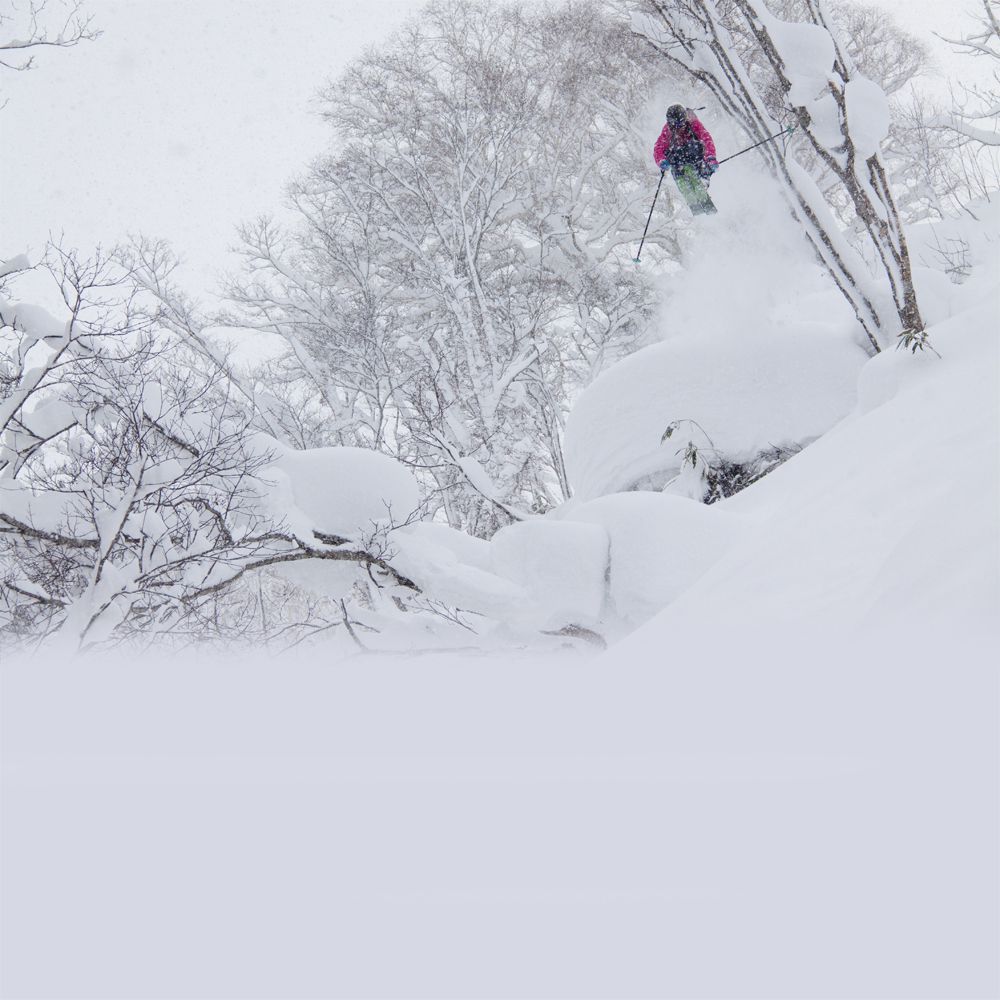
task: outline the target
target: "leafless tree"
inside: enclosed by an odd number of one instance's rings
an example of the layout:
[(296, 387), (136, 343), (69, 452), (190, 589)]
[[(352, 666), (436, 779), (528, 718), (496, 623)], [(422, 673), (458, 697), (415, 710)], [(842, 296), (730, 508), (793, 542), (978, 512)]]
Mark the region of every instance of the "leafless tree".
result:
[[(595, 3), (523, 6), (439, 0), (387, 47), (367, 54), (322, 95), (324, 114), (335, 130), (338, 151), (318, 162), (290, 191), (301, 225), (286, 234), (265, 218), (243, 229), (247, 276), (229, 290), (238, 311), (232, 322), (281, 336), (325, 415), (328, 441), (385, 449), (418, 470), (451, 523), (486, 536), (508, 520), (548, 509), (570, 493), (561, 452), (562, 427), (570, 397), (608, 363), (637, 344), (654, 299), (649, 283), (630, 263), (652, 194), (649, 142), (636, 121), (655, 84), (655, 60), (619, 19)], [(650, 239), (666, 255), (678, 253), (669, 199)]]
[[(166, 633), (201, 637), (268, 630), (248, 609), (246, 582), (259, 571), (285, 563), (330, 559), (359, 566), (373, 583), (413, 593), (417, 587), (390, 567), (383, 538), (340, 538), (316, 530), (305, 536), (291, 531), (262, 502), (269, 488), (266, 468), (271, 460), (253, 401), (200, 340), (183, 336), (182, 305), (167, 309), (151, 288), (164, 292), (169, 264), (161, 255), (150, 273), (150, 246), (89, 259), (53, 246), (45, 266), (63, 296), (64, 316), (6, 297), (26, 262), (9, 264), (0, 289), (0, 641), (38, 641), (57, 635), (75, 648)], [(272, 627), (282, 629), (290, 625), (271, 607)]]
[(962, 37), (945, 39), (962, 52), (976, 58), (987, 60), (992, 68), (994, 85), (989, 87), (962, 85), (959, 104), (947, 121), (947, 126), (955, 133), (981, 146), (1000, 147), (1000, 43), (1000, 0), (980, 0), (981, 10), (976, 20), (976, 26)]
[[(833, 1), (829, 8), (830, 16), (858, 73), (876, 82), (889, 97), (898, 94), (912, 81), (926, 72), (930, 66), (930, 56), (926, 45), (910, 32), (906, 31), (888, 11), (882, 8), (845, 0)], [(786, 20), (799, 19), (800, 15), (791, 18), (776, 10)]]

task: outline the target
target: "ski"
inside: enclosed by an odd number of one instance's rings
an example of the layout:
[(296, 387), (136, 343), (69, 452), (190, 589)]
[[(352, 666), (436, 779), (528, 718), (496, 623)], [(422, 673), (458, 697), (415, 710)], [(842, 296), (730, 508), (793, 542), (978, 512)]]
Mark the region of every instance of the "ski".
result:
[(694, 165), (687, 164), (673, 174), (680, 193), (694, 215), (717, 213), (717, 209), (709, 195), (707, 188)]

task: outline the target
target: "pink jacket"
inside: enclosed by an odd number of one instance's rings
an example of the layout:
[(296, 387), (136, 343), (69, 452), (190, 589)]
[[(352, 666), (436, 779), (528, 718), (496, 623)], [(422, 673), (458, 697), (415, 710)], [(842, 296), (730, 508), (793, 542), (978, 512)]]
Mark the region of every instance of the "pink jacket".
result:
[[(705, 160), (717, 158), (713, 139), (705, 127), (692, 113), (688, 118), (688, 126), (678, 129), (677, 139), (681, 143), (688, 141), (692, 138), (698, 138), (704, 145), (704, 156)], [(669, 125), (665, 124), (654, 147), (654, 159), (657, 165), (663, 160), (671, 143), (672, 131)]]

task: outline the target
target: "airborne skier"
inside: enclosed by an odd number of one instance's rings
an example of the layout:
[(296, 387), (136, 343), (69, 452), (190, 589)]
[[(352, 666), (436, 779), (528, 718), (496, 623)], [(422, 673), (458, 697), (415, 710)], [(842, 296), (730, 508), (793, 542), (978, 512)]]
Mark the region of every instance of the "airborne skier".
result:
[(683, 196), (695, 214), (711, 213), (717, 211), (706, 190), (706, 183), (718, 168), (714, 142), (709, 132), (694, 114), (681, 105), (675, 104), (666, 109), (666, 122), (654, 147), (654, 158), (663, 173), (669, 168)]
[[(668, 167), (693, 214), (706, 214), (718, 212), (707, 191), (707, 184), (719, 165), (712, 137), (696, 116), (681, 105), (671, 105), (666, 112), (667, 122), (654, 146), (654, 159), (662, 170), (634, 263), (640, 263), (641, 255), (662, 183)], [(789, 136), (796, 128), (792, 125), (775, 134), (768, 136), (725, 158), (722, 162), (733, 159), (765, 144)]]

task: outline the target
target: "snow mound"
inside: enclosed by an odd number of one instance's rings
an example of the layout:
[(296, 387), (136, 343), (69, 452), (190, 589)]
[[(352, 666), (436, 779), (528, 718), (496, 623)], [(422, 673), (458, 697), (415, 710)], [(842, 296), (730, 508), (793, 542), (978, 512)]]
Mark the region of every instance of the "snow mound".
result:
[[(634, 491), (582, 504), (570, 502), (546, 517), (515, 523), (498, 531), (489, 542), (479, 542), (443, 525), (413, 524), (391, 534), (392, 564), (435, 598), (492, 619), (518, 631), (537, 631), (579, 624), (611, 637), (645, 622), (682, 593), (739, 541), (748, 529), (746, 518), (677, 496)], [(483, 552), (489, 554), (489, 568), (482, 566)]]
[(532, 617), (543, 627), (558, 627), (568, 624), (592, 625), (600, 619), (604, 602), (609, 545), (608, 534), (595, 523), (591, 524), (545, 519), (515, 523), (500, 530), (491, 540), (492, 559), (496, 572), (522, 587), (530, 597)]
[(689, 587), (741, 537), (747, 526), (742, 518), (682, 497), (643, 492), (633, 492), (606, 497), (575, 507), (566, 515), (569, 519), (599, 526), (604, 529), (610, 542), (609, 581), (610, 612), (622, 622), (635, 626), (651, 618)]
[[(712, 185), (720, 216), (699, 223), (696, 239), (684, 272), (664, 278), (665, 307), (660, 323), (662, 342), (641, 350), (606, 371), (580, 395), (570, 415), (565, 432), (566, 465), (575, 496), (583, 500), (642, 486), (659, 489), (678, 472), (687, 440), (739, 462), (770, 446), (807, 442), (825, 432), (854, 407), (856, 378), (867, 357), (856, 339), (856, 321), (845, 302), (813, 260), (787, 213), (766, 181), (750, 169), (736, 167)], [(685, 423), (666, 443), (661, 440), (667, 426), (678, 420)]]
[(4, 867), (4, 994), (11, 997), (525, 997), (568, 997), (988, 997), (997, 995), (998, 690), (996, 672), (965, 635), (847, 644), (839, 632), (796, 645), (780, 634), (737, 636), (715, 629), (682, 647), (661, 631), (643, 630), (599, 659), (437, 655), (334, 661), (327, 645), (301, 646), (281, 660), (259, 652), (220, 662), (202, 645), (177, 655), (111, 656), (55, 664), (40, 653), (3, 671), (3, 839), (16, 862)]
[[(452, 554), (457, 561), (486, 572), (492, 571), (490, 542), (468, 534), (443, 523), (427, 521), (421, 521), (410, 525), (393, 535), (394, 539), (404, 537), (413, 537), (421, 543), (431, 546), (441, 546)], [(441, 558), (447, 558), (443, 553)]]
[[(479, 552), (473, 553), (461, 539), (469, 537), (457, 530), (443, 525), (414, 524), (393, 533), (391, 537), (391, 562), (396, 569), (411, 579), (430, 597), (462, 610), (484, 615), (496, 621), (520, 620), (529, 606), (529, 596), (523, 588), (483, 567)], [(489, 550), (489, 543), (481, 542)]]
[(556, 629), (569, 625), (599, 626), (605, 602), (608, 561), (608, 536), (599, 526), (541, 518), (512, 524), (498, 531), (489, 542), (474, 539), (446, 525), (415, 523), (391, 534), (392, 564), (416, 582), (428, 595), (466, 611), (471, 611), (520, 630)]
[[(476, 542), (470, 549), (468, 536), (442, 525), (413, 524), (391, 534), (392, 564), (431, 596), (521, 630), (557, 629), (566, 625), (582, 625), (612, 637), (645, 622), (682, 593), (739, 541), (748, 529), (746, 518), (676, 496), (636, 491), (607, 497), (587, 503), (568, 503), (547, 517), (515, 523), (500, 530), (489, 542)], [(489, 556), (489, 567), (482, 566), (484, 550)]]
[(341, 447), (295, 450), (273, 443), (270, 450), (277, 451), (277, 460), (262, 472), (262, 479), (273, 484), (267, 500), (271, 513), (280, 518), (300, 537), (311, 538), (314, 531), (358, 541), (389, 525), (405, 522), (420, 505), (419, 487), (411, 473), (394, 458), (366, 449)]

